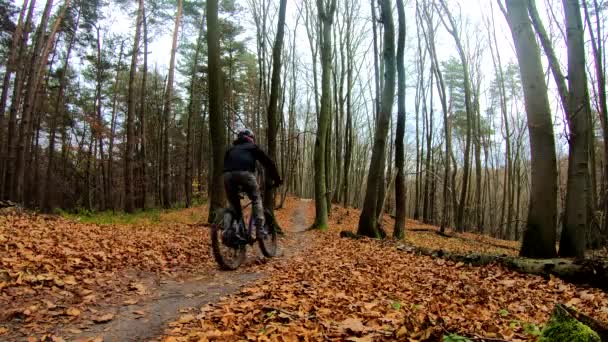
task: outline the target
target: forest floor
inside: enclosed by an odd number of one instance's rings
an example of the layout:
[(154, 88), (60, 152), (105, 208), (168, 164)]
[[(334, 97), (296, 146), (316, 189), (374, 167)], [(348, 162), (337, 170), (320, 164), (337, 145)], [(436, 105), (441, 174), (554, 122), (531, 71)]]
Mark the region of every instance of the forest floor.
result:
[[(516, 273), (495, 265), (475, 267), (401, 251), (397, 242), (366, 239), (357, 240), (340, 238), (340, 230), (355, 230), (359, 216), (359, 210), (333, 207), (328, 232), (303, 231), (314, 219), (313, 201), (288, 198), (284, 208), (276, 211), (277, 219), (287, 234), (280, 240), (281, 256), (265, 260), (258, 251), (252, 250), (245, 265), (235, 272), (219, 272), (210, 252), (208, 229), (198, 223), (206, 221), (206, 207), (199, 207), (158, 213), (127, 220), (83, 219), (20, 213), (0, 214), (0, 340), (13, 341), (190, 341), (250, 339), (255, 340), (339, 340), (362, 341), (389, 340), (440, 340), (443, 335), (457, 334), (475, 340), (535, 340), (556, 303), (566, 303), (602, 321), (608, 321), (608, 295), (597, 289), (572, 285), (558, 279)], [(436, 234), (437, 228), (408, 220), (406, 244), (446, 251), (517, 255), (518, 244), (473, 234), (453, 234), (450, 238)], [(384, 222), (390, 233), (394, 221), (387, 215)]]

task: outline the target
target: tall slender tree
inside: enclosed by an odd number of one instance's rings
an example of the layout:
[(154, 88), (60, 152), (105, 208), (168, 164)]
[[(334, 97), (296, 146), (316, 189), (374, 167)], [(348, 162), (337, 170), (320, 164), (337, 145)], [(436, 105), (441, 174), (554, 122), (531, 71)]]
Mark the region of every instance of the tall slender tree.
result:
[(177, 45), (183, 8), (183, 0), (178, 0), (173, 33), (173, 37), (169, 67), (163, 107), (163, 130), (163, 167), (162, 188), (163, 198), (163, 205), (166, 209), (171, 207), (171, 167), (169, 158), (170, 154), (169, 129), (170, 131), (170, 118), (172, 114), (174, 92), (173, 87), (175, 71), (175, 64), (177, 49)]
[(396, 136), (395, 148), (396, 158), (395, 156), (397, 171), (395, 189), (396, 215), (395, 226), (393, 236), (398, 239), (403, 239), (405, 231), (406, 201), (404, 167), (404, 152), (405, 118), (405, 104), (406, 80), (404, 58), (405, 47), (406, 25), (404, 6), (403, 0), (397, 0), (398, 24), (397, 57), (396, 55), (398, 84), (398, 106)]
[(220, 25), (218, 17), (218, 0), (208, 0), (206, 9), (207, 13), (207, 30), (209, 90), (208, 98), (209, 104), (209, 128), (212, 146), (212, 174), (210, 188), (210, 202), (208, 219), (211, 223), (216, 217), (216, 212), (224, 206), (225, 196), (222, 173), (223, 169), (224, 146), (226, 142), (223, 107), (223, 95), (222, 80), (223, 76), (221, 68), (219, 39), (220, 41)]
[(525, 257), (550, 258), (555, 256), (557, 208), (557, 171), (555, 145), (547, 88), (544, 77), (539, 48), (536, 41), (527, 9), (527, 0), (506, 0), (506, 6), (498, 0), (501, 9), (509, 25), (514, 40), (524, 93), (525, 107), (527, 113), (531, 155), (531, 182), (529, 206), (527, 218), (520, 255)]
[(321, 30), (320, 45), (321, 64), (322, 70), (320, 110), (318, 117), (318, 125), (314, 151), (315, 189), (315, 207), (316, 211), (315, 218), (314, 227), (323, 230), (327, 229), (328, 216), (327, 185), (326, 162), (327, 164), (327, 138), (330, 121), (331, 109), (331, 90), (330, 85), (331, 81), (332, 57), (332, 49), (331, 32), (334, 14), (336, 9), (336, 0), (329, 0), (329, 4), (324, 0), (317, 0), (317, 8), (320, 21)]
[(584, 39), (582, 19), (580, 11), (581, 5), (579, 0), (563, 0), (563, 4), (567, 31), (568, 77), (568, 106), (567, 115), (570, 132), (569, 141), (567, 191), (566, 196), (564, 224), (560, 240), (559, 254), (563, 257), (584, 257), (586, 242), (586, 234), (589, 212), (588, 207), (589, 191), (589, 172), (588, 165), (589, 151), (590, 117), (591, 113), (587, 85)]
[(135, 26), (135, 32), (133, 40), (133, 45), (129, 75), (128, 88), (126, 134), (126, 144), (124, 160), (124, 183), (125, 197), (124, 210), (129, 213), (135, 211), (134, 188), (134, 178), (133, 167), (135, 143), (135, 138), (134, 125), (136, 105), (136, 82), (137, 63), (139, 52), (141, 29), (141, 25), (143, 16), (144, 0), (139, 0)]
[[(282, 113), (277, 113), (278, 109), (278, 101), (280, 81), (281, 63), (281, 56), (283, 48), (283, 42), (287, 1), (281, 0), (279, 8), (279, 15), (275, 40), (272, 53), (272, 72), (270, 93), (270, 97), (267, 114), (267, 134), (268, 152), (269, 156), (273, 161), (277, 161), (277, 133), (278, 121), (277, 114), (282, 117)], [(270, 185), (271, 179), (266, 174), (264, 201), (264, 206), (272, 212), (274, 211), (275, 201), (275, 193), (274, 188)]]
[[(380, 2), (381, 8), (381, 19), (384, 25), (384, 38), (383, 42), (384, 48), (383, 54), (385, 73), (380, 110), (377, 116), (375, 133), (374, 134), (374, 142), (372, 150), (371, 165), (380, 165), (385, 156), (386, 142), (389, 124), (393, 105), (395, 89), (395, 71), (396, 65), (395, 60), (394, 25), (392, 15), (392, 8), (390, 0), (383, 0)], [(365, 199), (359, 221), (357, 234), (376, 238), (380, 237), (380, 233), (378, 229), (376, 211), (377, 213), (377, 203), (380, 186), (385, 186), (380, 183), (382, 170), (377, 167), (370, 167), (368, 174)]]

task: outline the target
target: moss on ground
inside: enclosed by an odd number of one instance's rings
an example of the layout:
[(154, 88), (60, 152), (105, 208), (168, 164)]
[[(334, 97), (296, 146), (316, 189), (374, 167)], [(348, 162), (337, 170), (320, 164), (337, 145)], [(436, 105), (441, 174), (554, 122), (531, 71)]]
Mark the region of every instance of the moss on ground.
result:
[(540, 340), (542, 342), (560, 342), (564, 341), (575, 342), (600, 342), (601, 340), (598, 334), (589, 327), (573, 317), (561, 307), (556, 306), (551, 318), (542, 332)]

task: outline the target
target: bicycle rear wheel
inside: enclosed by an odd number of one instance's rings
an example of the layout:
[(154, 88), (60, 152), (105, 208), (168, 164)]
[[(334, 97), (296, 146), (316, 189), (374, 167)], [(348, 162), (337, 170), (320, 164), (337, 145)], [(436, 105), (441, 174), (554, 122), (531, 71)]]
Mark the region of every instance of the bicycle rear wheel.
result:
[(223, 240), (225, 230), (232, 226), (235, 220), (233, 211), (224, 208), (219, 214), (211, 228), (211, 241), (214, 258), (222, 270), (235, 270), (245, 261), (246, 255), (246, 245), (240, 245), (232, 247), (225, 244)]
[(277, 234), (276, 230), (271, 222), (274, 222), (272, 215), (268, 210), (264, 210), (265, 220), (264, 228), (267, 234), (266, 233), (264, 237), (256, 236), (260, 249), (265, 257), (272, 257), (276, 256), (278, 250), (277, 243)]

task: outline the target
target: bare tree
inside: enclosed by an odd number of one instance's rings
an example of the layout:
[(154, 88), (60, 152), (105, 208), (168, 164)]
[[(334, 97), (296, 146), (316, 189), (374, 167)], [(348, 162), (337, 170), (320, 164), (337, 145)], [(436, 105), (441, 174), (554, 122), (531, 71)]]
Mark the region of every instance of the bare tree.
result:
[(406, 27), (405, 13), (403, 0), (397, 0), (398, 24), (397, 63), (398, 85), (398, 110), (395, 147), (396, 158), (395, 156), (397, 172), (395, 183), (396, 218), (393, 236), (398, 239), (403, 239), (405, 232), (406, 201), (404, 167), (404, 146), (405, 124), (405, 95), (406, 80), (404, 58)]
[(331, 29), (336, 6), (336, 0), (330, 0), (329, 4), (321, 0), (317, 0), (317, 8), (319, 16), (322, 35), (320, 38), (321, 42), (320, 47), (322, 73), (321, 88), (321, 100), (320, 111), (318, 115), (318, 125), (315, 146), (314, 160), (315, 168), (315, 205), (316, 213), (314, 226), (318, 229), (324, 230), (327, 229), (328, 208), (327, 193), (327, 176), (326, 172), (327, 154), (327, 137), (329, 128), (331, 112), (331, 90), (330, 88), (332, 63), (331, 62), (332, 54)]
[[(380, 110), (377, 116), (377, 122), (374, 137), (374, 144), (372, 150), (371, 165), (381, 165), (381, 161), (385, 158), (385, 149), (388, 130), (394, 98), (395, 88), (395, 70), (396, 66), (395, 59), (394, 26), (391, 9), (392, 9), (390, 0), (384, 0), (380, 2), (381, 8), (381, 16), (384, 27), (384, 52), (385, 76), (382, 93), (382, 98)], [(358, 234), (375, 238), (380, 237), (376, 218), (378, 197), (381, 185), (381, 174), (384, 171), (377, 167), (370, 167), (368, 174), (365, 198), (358, 226)]]
[(557, 201), (557, 172), (554, 137), (546, 83), (545, 83), (539, 48), (536, 42), (527, 9), (527, 0), (506, 0), (506, 7), (499, 1), (500, 7), (509, 25), (514, 41), (523, 87), (530, 139), (532, 176), (531, 181), (530, 202), (525, 230), (520, 255), (525, 257), (548, 258), (555, 256)]
[[(267, 113), (267, 134), (268, 152), (269, 156), (273, 161), (277, 161), (277, 130), (278, 122), (277, 115), (278, 114), (282, 117), (282, 112), (277, 113), (280, 77), (281, 65), (281, 54), (283, 47), (283, 40), (285, 24), (286, 8), (286, 0), (280, 0), (279, 16), (277, 26), (277, 31), (273, 48), (272, 60), (273, 62), (269, 105)], [(273, 213), (275, 204), (275, 192), (273, 187), (268, 185), (271, 181), (269, 175), (266, 175), (264, 202), (265, 207)]]

